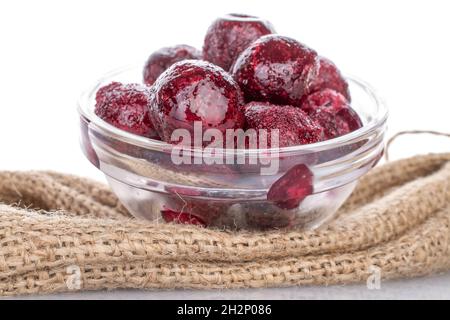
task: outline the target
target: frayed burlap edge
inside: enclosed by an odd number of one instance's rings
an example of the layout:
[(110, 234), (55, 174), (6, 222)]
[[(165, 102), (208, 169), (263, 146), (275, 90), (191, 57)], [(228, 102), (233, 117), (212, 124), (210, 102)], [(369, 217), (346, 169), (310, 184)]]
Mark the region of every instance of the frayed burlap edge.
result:
[[(304, 285), (344, 284), (365, 281), (375, 267), (379, 268), (382, 279), (418, 276), (449, 269), (450, 265), (449, 239), (450, 227), (450, 153), (415, 157), (390, 163), (375, 169), (363, 178), (355, 191), (332, 222), (318, 230), (307, 232), (280, 230), (262, 233), (230, 232), (178, 225), (152, 224), (132, 219), (106, 186), (77, 177), (49, 172), (0, 172), (0, 211), (0, 295), (9, 295), (120, 288), (229, 288)], [(80, 286), (73, 288), (73, 268), (80, 271)]]

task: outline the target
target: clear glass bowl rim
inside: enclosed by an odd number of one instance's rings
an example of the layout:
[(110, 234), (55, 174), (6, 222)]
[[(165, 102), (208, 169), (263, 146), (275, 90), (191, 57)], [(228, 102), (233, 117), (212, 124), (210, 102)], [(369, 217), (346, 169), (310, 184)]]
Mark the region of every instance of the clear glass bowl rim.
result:
[[(366, 82), (356, 77), (345, 74), (345, 78), (350, 82), (358, 86), (366, 92), (375, 103), (376, 107), (376, 114), (371, 114), (372, 119), (362, 127), (348, 134), (332, 139), (316, 143), (305, 145), (301, 145), (271, 149), (234, 149), (236, 150), (223, 149), (223, 155), (234, 154), (249, 156), (267, 155), (268, 153), (275, 152), (281, 155), (286, 156), (294, 154), (309, 154), (335, 148), (356, 142), (371, 134), (387, 122), (388, 114), (388, 110), (383, 100), (378, 96), (373, 88)], [(93, 85), (83, 92), (78, 101), (78, 110), (79, 114), (88, 120), (91, 126), (95, 126), (95, 129), (103, 134), (118, 140), (122, 142), (159, 152), (171, 152), (174, 145), (165, 142), (136, 135), (115, 127), (95, 115), (93, 106), (90, 103), (90, 97), (96, 93), (100, 86), (108, 81), (113, 82), (114, 78), (123, 73), (137, 69), (137, 66), (128, 66), (113, 70), (101, 78)], [(191, 148), (198, 154), (204, 152), (204, 149), (199, 149)], [(182, 147), (187, 150), (190, 148)]]

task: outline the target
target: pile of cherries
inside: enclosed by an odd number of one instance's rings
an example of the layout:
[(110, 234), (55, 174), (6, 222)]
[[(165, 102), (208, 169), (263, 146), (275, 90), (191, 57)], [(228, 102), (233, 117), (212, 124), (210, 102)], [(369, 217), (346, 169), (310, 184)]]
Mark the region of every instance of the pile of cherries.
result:
[(179, 45), (160, 49), (150, 55), (144, 67), (142, 84), (126, 84), (114, 82), (97, 91), (95, 114), (115, 127), (135, 134), (172, 143), (171, 138), (173, 130), (180, 128), (193, 130), (194, 121), (201, 121), (203, 129), (214, 128), (224, 133), (228, 129), (254, 129), (279, 130), (279, 147), (316, 143), (343, 135), (362, 127), (362, 123), (358, 115), (350, 106), (351, 99), (347, 83), (336, 66), (329, 60), (320, 56), (312, 49), (294, 39), (277, 34), (269, 22), (257, 17), (238, 14), (229, 14), (215, 20), (209, 28), (205, 37), (202, 51), (187, 45)]

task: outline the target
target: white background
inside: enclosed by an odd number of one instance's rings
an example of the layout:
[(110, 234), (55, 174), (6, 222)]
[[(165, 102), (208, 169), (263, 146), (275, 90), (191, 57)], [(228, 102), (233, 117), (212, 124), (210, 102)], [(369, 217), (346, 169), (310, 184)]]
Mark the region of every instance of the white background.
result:
[[(84, 89), (109, 70), (125, 65), (143, 63), (152, 50), (169, 45), (183, 43), (201, 47), (205, 31), (212, 20), (223, 13), (236, 12), (258, 15), (271, 20), (279, 33), (294, 37), (314, 48), (321, 54), (330, 58), (344, 71), (362, 78), (374, 86), (390, 107), (390, 134), (407, 129), (431, 129), (450, 132), (450, 89), (450, 0), (407, 1), (353, 1), (347, 0), (331, 1), (236, 1), (232, 0), (222, 1), (136, 1), (84, 1), (17, 0), (0, 1), (0, 170), (25, 170), (48, 169), (79, 174), (98, 179), (102, 178), (99, 172), (84, 159), (78, 145), (78, 122), (76, 108), (77, 98)], [(393, 156), (398, 157), (429, 151), (450, 151), (450, 139), (430, 137), (410, 137), (400, 139), (394, 147)]]

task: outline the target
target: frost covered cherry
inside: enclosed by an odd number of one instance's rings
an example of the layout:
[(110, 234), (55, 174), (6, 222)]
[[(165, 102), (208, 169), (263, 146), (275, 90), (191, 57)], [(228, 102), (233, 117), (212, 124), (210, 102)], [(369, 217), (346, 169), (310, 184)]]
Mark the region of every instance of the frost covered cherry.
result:
[(346, 98), (341, 94), (331, 89), (326, 89), (307, 96), (301, 108), (313, 119), (319, 123), (324, 129), (325, 138), (330, 139), (349, 133), (362, 127), (362, 121), (358, 115), (350, 106)]
[(273, 26), (269, 22), (253, 16), (238, 14), (229, 14), (215, 20), (209, 28), (205, 37), (203, 49), (203, 58), (219, 66), (228, 71), (240, 53), (246, 49), (252, 42), (264, 35), (275, 33)]
[(161, 214), (165, 222), (169, 223), (184, 224), (195, 225), (203, 227), (205, 226), (205, 224), (202, 219), (192, 214), (184, 212), (177, 212), (169, 209), (161, 210)]
[(226, 129), (242, 128), (244, 123), (244, 116), (242, 110), (243, 99), (241, 90), (233, 78), (222, 69), (208, 62), (196, 60), (187, 60), (174, 64), (160, 76), (154, 85), (154, 93), (151, 104), (151, 116), (158, 132), (163, 140), (167, 142), (179, 142), (171, 140), (172, 132), (176, 129), (181, 128), (193, 133), (194, 122), (201, 122), (203, 130), (214, 128), (224, 133)]
[(247, 129), (266, 129), (268, 138), (267, 141), (267, 147), (271, 147), (271, 130), (279, 129), (279, 147), (284, 147), (307, 144), (318, 142), (323, 139), (323, 130), (321, 126), (313, 120), (304, 112), (299, 107), (275, 105), (267, 102), (250, 102), (244, 108), (244, 112)]
[(304, 199), (313, 192), (313, 174), (305, 164), (298, 164), (288, 171), (270, 187), (267, 196), (267, 200), (274, 202), (280, 208), (289, 210), (292, 209), (297, 208)]
[(99, 89), (96, 94), (96, 99), (95, 114), (108, 123), (120, 129), (139, 135), (151, 138), (158, 138), (151, 120), (149, 116), (149, 106), (151, 94), (150, 88), (144, 85), (136, 84), (123, 84), (118, 82), (114, 82)]
[(278, 35), (266, 35), (253, 42), (237, 59), (231, 70), (232, 75), (241, 87), (247, 101), (268, 101), (277, 104), (299, 106), (304, 95), (308, 93), (308, 84), (316, 75), (318, 71), (318, 62), (317, 53), (294, 39)]
[(170, 47), (165, 47), (158, 50), (151, 54), (146, 63), (144, 67), (143, 75), (144, 81), (147, 85), (152, 85), (161, 74), (172, 65), (177, 62), (184, 60), (193, 59), (201, 59), (202, 54), (201, 51), (193, 47), (186, 45), (178, 45)]
[(308, 86), (311, 93), (325, 89), (332, 89), (340, 93), (349, 101), (351, 101), (351, 98), (347, 82), (342, 75), (334, 63), (328, 59), (321, 57), (319, 59), (319, 67), (317, 76), (312, 78), (311, 82)]

